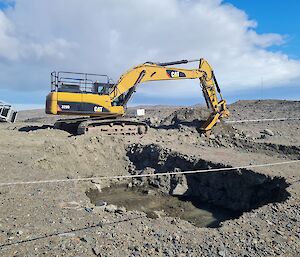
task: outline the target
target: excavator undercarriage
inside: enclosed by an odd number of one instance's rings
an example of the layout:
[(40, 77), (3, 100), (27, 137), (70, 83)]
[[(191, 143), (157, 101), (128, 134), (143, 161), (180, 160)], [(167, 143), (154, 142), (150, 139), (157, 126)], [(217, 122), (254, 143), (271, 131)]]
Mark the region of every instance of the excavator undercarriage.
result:
[(141, 135), (145, 134), (148, 130), (148, 125), (145, 123), (132, 120), (117, 118), (113, 119), (97, 118), (93, 118), (85, 117), (87, 118), (71, 119), (62, 119), (55, 122), (54, 128), (64, 130), (69, 132), (75, 135), (80, 135), (88, 133), (94, 134), (109, 135)]

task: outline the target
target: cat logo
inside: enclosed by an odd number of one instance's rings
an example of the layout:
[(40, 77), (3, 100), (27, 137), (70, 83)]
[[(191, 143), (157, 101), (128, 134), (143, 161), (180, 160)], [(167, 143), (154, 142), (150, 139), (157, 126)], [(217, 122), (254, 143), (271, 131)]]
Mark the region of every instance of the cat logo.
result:
[(166, 71), (169, 77), (171, 78), (175, 78), (186, 77), (185, 73), (179, 71), (173, 70), (168, 70)]
[(94, 112), (102, 112), (103, 108), (103, 107), (98, 106), (94, 106)]
[(180, 75), (178, 71), (172, 71), (171, 73), (171, 77), (174, 78), (180, 77), (178, 76)]

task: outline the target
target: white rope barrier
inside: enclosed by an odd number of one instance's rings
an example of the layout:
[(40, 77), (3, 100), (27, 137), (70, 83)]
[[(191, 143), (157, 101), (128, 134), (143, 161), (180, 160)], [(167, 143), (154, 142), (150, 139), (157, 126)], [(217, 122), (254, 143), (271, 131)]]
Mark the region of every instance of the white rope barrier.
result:
[(230, 120), (224, 122), (226, 123), (238, 123), (255, 122), (260, 122), (273, 121), (277, 121), (294, 120), (300, 120), (300, 117), (296, 117), (298, 118), (281, 118), (265, 119), (255, 119), (249, 120), (251, 119), (247, 120)]
[(199, 173), (227, 171), (234, 170), (251, 168), (266, 167), (267, 167), (279, 165), (284, 165), (291, 164), (300, 163), (300, 160), (293, 160), (291, 161), (278, 162), (274, 163), (258, 164), (242, 166), (234, 167), (228, 167), (211, 169), (195, 170), (172, 172), (171, 172), (148, 174), (126, 175), (114, 176), (82, 178), (66, 179), (47, 180), (31, 181), (9, 182), (4, 183), (0, 183), (0, 187), (3, 186), (11, 186), (22, 185), (37, 184), (58, 183), (71, 182), (82, 181), (103, 180), (126, 179), (137, 178), (150, 177), (154, 177), (174, 175), (195, 174)]

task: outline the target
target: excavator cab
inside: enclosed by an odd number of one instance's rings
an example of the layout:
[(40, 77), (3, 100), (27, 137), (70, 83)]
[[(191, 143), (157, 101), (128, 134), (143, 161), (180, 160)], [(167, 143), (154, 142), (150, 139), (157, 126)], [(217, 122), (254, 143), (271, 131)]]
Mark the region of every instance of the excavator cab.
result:
[(46, 102), (46, 113), (49, 114), (87, 116), (85, 115), (100, 117), (106, 116), (111, 113), (113, 114), (122, 115), (124, 111), (123, 107), (113, 106), (112, 105), (109, 95), (114, 85), (108, 75), (87, 73), (69, 72), (62, 71), (56, 72), (55, 71), (51, 73), (51, 92), (47, 95)]
[(114, 85), (112, 84), (106, 83), (102, 83), (98, 81), (95, 81), (93, 84), (93, 88), (92, 92), (95, 93), (102, 95), (109, 95), (111, 88)]

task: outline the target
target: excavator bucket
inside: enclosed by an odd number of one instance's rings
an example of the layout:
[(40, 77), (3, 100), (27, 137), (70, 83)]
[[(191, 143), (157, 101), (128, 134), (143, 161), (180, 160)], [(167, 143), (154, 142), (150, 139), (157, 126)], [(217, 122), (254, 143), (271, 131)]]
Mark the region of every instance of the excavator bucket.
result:
[(215, 114), (211, 114), (205, 122), (201, 128), (201, 131), (206, 133), (211, 130), (214, 125), (218, 122), (220, 115), (221, 114), (217, 113)]
[(227, 108), (226, 102), (225, 100), (221, 100), (218, 104), (217, 107), (218, 111), (211, 114), (205, 122), (200, 129), (201, 132), (206, 134), (208, 137), (211, 131), (211, 130), (218, 121), (223, 118), (227, 118), (229, 116), (229, 112)]

